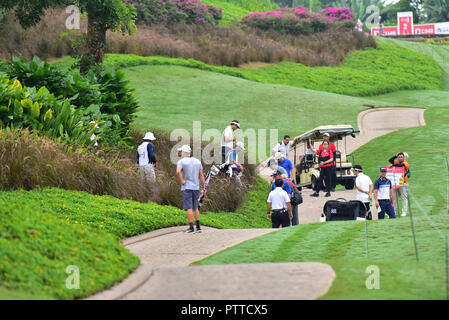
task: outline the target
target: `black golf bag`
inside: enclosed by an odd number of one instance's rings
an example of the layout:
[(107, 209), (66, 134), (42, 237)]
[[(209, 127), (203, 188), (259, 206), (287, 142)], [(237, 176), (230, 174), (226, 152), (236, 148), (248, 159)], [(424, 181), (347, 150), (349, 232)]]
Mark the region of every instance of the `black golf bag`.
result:
[(339, 198), (335, 200), (330, 200), (326, 202), (323, 208), (323, 214), (326, 218), (326, 221), (351, 220), (357, 220), (357, 218), (366, 218), (366, 208), (363, 202), (356, 200), (352, 200), (348, 201), (343, 198)]

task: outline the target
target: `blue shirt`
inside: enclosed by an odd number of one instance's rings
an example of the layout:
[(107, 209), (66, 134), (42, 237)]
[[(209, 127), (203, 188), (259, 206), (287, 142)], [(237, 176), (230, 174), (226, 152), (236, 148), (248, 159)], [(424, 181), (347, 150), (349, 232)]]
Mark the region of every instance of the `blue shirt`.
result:
[[(283, 182), (283, 190), (285, 190), (289, 195), (293, 192), (292, 191), (290, 184), (285, 180), (283, 180), (284, 184)], [(276, 188), (275, 183), (273, 183), (272, 186), (272, 190), (275, 190)]]
[(287, 172), (288, 178), (290, 178), (290, 170), (293, 169), (293, 166), (290, 160), (286, 158), (284, 158), (282, 162), (278, 161), (278, 165), (284, 168)]
[(390, 200), (390, 189), (392, 189), (392, 184), (390, 180), (386, 178), (384, 181), (381, 177), (375, 181), (374, 185), (374, 189), (377, 190), (378, 190), (377, 199), (380, 200)]

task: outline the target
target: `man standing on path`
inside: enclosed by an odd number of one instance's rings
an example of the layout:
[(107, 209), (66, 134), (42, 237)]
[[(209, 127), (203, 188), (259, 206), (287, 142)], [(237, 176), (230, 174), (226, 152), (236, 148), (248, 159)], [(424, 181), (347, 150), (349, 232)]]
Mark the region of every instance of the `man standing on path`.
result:
[(404, 167), (404, 176), (403, 185), (393, 190), (396, 211), (399, 211), (399, 197), (401, 197), (402, 203), (402, 212), (401, 216), (403, 217), (407, 215), (408, 205), (408, 179), (410, 175), (410, 168), (409, 164), (406, 160), (406, 153), (400, 152), (396, 155), (389, 159), (389, 161), (393, 166), (398, 167)]
[(267, 202), (267, 218), (272, 221), (272, 228), (279, 228), (280, 225), (283, 228), (290, 226), (290, 222), (293, 217), (292, 210), (290, 203), (290, 199), (287, 193), (282, 189), (284, 181), (280, 179), (275, 181), (275, 190), (271, 191), (268, 197)]
[(233, 120), (228, 127), (226, 127), (222, 134), (221, 144), (222, 160), (224, 163), (226, 160), (226, 156), (229, 152), (233, 150), (233, 142), (237, 139), (234, 135), (234, 131), (238, 129), (240, 129), (240, 125), (238, 121), (237, 120)]
[(366, 209), (367, 215), (367, 220), (372, 220), (372, 214), (370, 210), (370, 200), (372, 199), (373, 185), (372, 181), (369, 176), (365, 175), (361, 166), (355, 164), (354, 169), (356, 176), (357, 198), (360, 201), (364, 203)]
[(205, 179), (201, 162), (197, 159), (190, 156), (191, 152), (191, 148), (187, 145), (184, 145), (177, 150), (181, 152), (182, 159), (178, 161), (176, 173), (181, 184), (181, 188), (183, 201), (184, 210), (186, 210), (189, 224), (189, 228), (184, 233), (193, 233), (195, 232), (193, 224), (193, 211), (195, 211), (196, 229), (197, 233), (201, 232), (200, 221), (200, 215), (198, 207), (198, 203), (200, 186), (199, 179), (204, 187)]
[(156, 178), (154, 168), (156, 164), (156, 159), (154, 153), (154, 145), (150, 142), (156, 140), (152, 132), (147, 132), (143, 139), (143, 143), (138, 147), (137, 152), (137, 161), (140, 167), (140, 172), (142, 179), (154, 182), (156, 181)]
[(384, 219), (386, 212), (391, 220), (395, 217), (395, 213), (394, 209), (392, 205), (393, 201), (393, 197), (392, 184), (390, 180), (386, 178), (387, 171), (387, 167), (380, 167), (380, 174), (381, 174), (380, 178), (375, 181), (374, 188), (374, 196), (376, 208), (380, 208), (378, 215), (378, 219)]
[(329, 148), (332, 153), (334, 157), (334, 161), (333, 162), (331, 167), (330, 165), (331, 187), (331, 191), (333, 192), (335, 191), (336, 183), (336, 170), (335, 163), (336, 159), (335, 155), (337, 150), (334, 143), (330, 141), (330, 134), (328, 133), (324, 133), (323, 136), (323, 143), (321, 143), (318, 149), (319, 153), (323, 149), (323, 145), (324, 141), (329, 143)]
[(292, 177), (294, 172), (293, 168), (294, 169), (292, 164), (290, 160), (286, 158), (285, 157), (281, 152), (277, 152), (274, 157), (275, 161), (277, 161), (278, 166), (282, 167), (286, 170), (288, 178)]

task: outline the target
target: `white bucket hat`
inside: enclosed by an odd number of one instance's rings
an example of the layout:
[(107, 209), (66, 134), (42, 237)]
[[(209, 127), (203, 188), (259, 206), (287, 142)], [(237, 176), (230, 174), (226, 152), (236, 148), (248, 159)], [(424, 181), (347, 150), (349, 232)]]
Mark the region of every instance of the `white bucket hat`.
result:
[(244, 143), (240, 141), (241, 142), (237, 142), (236, 145), (236, 147), (239, 147), (243, 150), (245, 150)]
[(153, 134), (152, 132), (147, 132), (144, 137), (143, 140), (156, 140), (156, 139)]
[(182, 151), (182, 152), (190, 154), (191, 153), (191, 149), (189, 145), (183, 145), (182, 147), (177, 149), (178, 151)]
[(326, 132), (326, 133), (323, 134), (323, 138), (325, 136), (330, 137), (330, 134)]
[(276, 160), (280, 160), (279, 159), (284, 157), (284, 155), (280, 152), (276, 152), (274, 156), (275, 161)]

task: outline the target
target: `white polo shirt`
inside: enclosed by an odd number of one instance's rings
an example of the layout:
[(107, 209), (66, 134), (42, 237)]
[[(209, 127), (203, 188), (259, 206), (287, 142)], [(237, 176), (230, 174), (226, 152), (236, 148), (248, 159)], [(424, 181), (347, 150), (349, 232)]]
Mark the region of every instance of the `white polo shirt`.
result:
[[(361, 188), (366, 191), (369, 191), (369, 187), (373, 184), (372, 181), (369, 176), (366, 175), (361, 172), (357, 175), (356, 182), (356, 186)], [(369, 202), (369, 198), (368, 194), (357, 190), (357, 200), (361, 201), (365, 203)]]
[(272, 150), (275, 152), (280, 152), (285, 158), (289, 159), (289, 149), (293, 143), (293, 141), (289, 141), (289, 142), (286, 146), (282, 140), (281, 142), (276, 145)]
[(223, 146), (232, 149), (233, 147), (233, 140), (229, 141), (225, 141), (224, 138), (224, 137), (231, 138), (231, 140), (234, 136), (233, 131), (231, 127), (232, 126), (227, 126), (229, 127), (226, 127), (222, 134), (221, 144), (222, 148)]
[(287, 203), (291, 201), (286, 191), (281, 188), (283, 187), (276, 187), (275, 190), (271, 191), (268, 197), (267, 202), (272, 204), (271, 206), (272, 210), (287, 209)]

